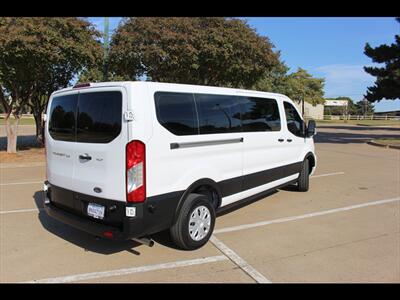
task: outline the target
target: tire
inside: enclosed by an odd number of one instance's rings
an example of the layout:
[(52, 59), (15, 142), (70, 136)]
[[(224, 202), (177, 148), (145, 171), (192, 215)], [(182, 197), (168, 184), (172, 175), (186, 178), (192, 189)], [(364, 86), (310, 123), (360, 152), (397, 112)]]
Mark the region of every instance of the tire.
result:
[[(186, 250), (194, 250), (199, 248), (206, 244), (211, 236), (215, 223), (215, 209), (208, 198), (206, 196), (199, 194), (189, 194), (184, 203), (180, 211), (177, 219), (174, 225), (170, 229), (170, 234), (173, 241), (179, 248)], [(199, 214), (204, 217), (199, 219)], [(197, 235), (195, 234), (197, 229)], [(207, 230), (203, 229), (207, 228)]]
[(298, 182), (297, 187), (298, 185), (298, 191), (303, 192), (305, 192), (309, 190), (309, 160), (307, 159), (305, 159), (302, 166), (302, 169), (299, 175)]

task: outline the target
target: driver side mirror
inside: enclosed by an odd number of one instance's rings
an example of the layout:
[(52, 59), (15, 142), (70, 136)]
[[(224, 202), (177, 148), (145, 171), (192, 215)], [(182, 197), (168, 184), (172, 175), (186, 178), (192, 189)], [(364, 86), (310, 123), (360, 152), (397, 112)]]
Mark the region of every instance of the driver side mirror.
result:
[(309, 120), (308, 123), (306, 131), (306, 135), (307, 137), (311, 137), (316, 134), (316, 122), (313, 120)]

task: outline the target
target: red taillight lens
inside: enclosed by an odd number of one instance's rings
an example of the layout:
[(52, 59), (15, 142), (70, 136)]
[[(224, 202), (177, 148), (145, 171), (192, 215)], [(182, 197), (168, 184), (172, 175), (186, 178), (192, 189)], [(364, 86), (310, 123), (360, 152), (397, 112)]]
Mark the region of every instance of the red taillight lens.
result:
[(113, 232), (111, 231), (107, 231), (103, 232), (103, 235), (104, 237), (112, 239), (113, 237)]
[(142, 141), (135, 140), (127, 144), (126, 149), (126, 180), (127, 202), (141, 202), (145, 201), (146, 197), (145, 165), (145, 145)]

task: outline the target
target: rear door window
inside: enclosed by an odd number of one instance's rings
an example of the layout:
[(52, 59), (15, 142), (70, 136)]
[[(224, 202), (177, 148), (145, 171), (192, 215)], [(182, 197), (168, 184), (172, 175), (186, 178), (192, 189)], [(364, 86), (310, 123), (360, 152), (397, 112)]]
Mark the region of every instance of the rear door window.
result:
[(95, 92), (75, 94), (54, 97), (50, 108), (49, 129), (49, 133), (53, 139), (63, 141), (89, 143), (107, 143), (115, 139), (121, 133), (122, 111), (122, 93), (118, 91), (109, 91), (105, 92)]
[(79, 93), (77, 124), (77, 142), (90, 143), (108, 143), (115, 139), (121, 133), (122, 109), (122, 93), (118, 91), (107, 91), (107, 92)]
[(56, 140), (63, 141), (75, 141), (76, 121), (76, 111), (78, 98), (78, 94), (70, 94), (72, 95), (59, 96), (53, 98), (50, 111), (49, 126), (49, 133), (52, 138)]
[(175, 135), (198, 135), (198, 123), (193, 94), (185, 93), (161, 92), (157, 92), (155, 95), (156, 112), (157, 118), (161, 125)]

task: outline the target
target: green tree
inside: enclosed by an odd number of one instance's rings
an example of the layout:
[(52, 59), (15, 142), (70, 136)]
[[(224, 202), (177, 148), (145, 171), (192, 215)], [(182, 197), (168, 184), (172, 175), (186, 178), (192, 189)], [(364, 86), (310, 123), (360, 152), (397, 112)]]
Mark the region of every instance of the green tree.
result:
[[(27, 105), (31, 108), (35, 118), (38, 140), (41, 141), (42, 123), (42, 114), (47, 104), (48, 98), (53, 91), (66, 86), (82, 69), (92, 66), (101, 61), (102, 51), (98, 39), (100, 35), (89, 22), (82, 18), (70, 17), (57, 18), (51, 17), (18, 18), (13, 17), (1, 17), (0, 22), (0, 80), (2, 95), (0, 99), (6, 114), (6, 123), (8, 140), (7, 151), (16, 153), (16, 144), (17, 128), (22, 108)], [(16, 125), (14, 129), (9, 123), (9, 118), (12, 114), (16, 118)]]
[(287, 72), (288, 74), (289, 69), (284, 63), (280, 63), (272, 67), (271, 71), (266, 74), (258, 81), (253, 85), (252, 89), (262, 91), (285, 94), (288, 92), (288, 77)]
[(324, 84), (324, 79), (320, 78), (315, 78), (302, 68), (299, 67), (297, 71), (288, 75), (287, 90), (287, 96), (294, 100), (299, 102), (303, 99), (307, 102), (311, 103), (312, 105), (323, 104), (325, 100), (323, 99), (324, 91), (323, 92)]
[(272, 92), (284, 94), (295, 101), (300, 102), (303, 97), (305, 101), (315, 105), (324, 103), (324, 97), (323, 99), (324, 91), (323, 92), (324, 84), (324, 79), (320, 78), (315, 78), (302, 68), (299, 68), (295, 73), (287, 74), (288, 69), (283, 63), (277, 66), (263, 78), (254, 85), (253, 88), (262, 91)]
[[(395, 35), (395, 42), (390, 45), (381, 45), (375, 48), (373, 48), (367, 43), (364, 50), (364, 54), (371, 58), (374, 63), (381, 63), (385, 65), (384, 67), (364, 67), (364, 70), (371, 75), (377, 77), (374, 86), (368, 88), (365, 97), (371, 102), (383, 100), (383, 98), (392, 100), (400, 98), (400, 35)], [(397, 22), (400, 22), (400, 18), (396, 18)]]
[[(364, 115), (364, 110), (366, 115), (371, 115), (374, 113), (374, 109), (375, 109), (372, 103), (370, 102), (367, 103), (366, 107), (363, 101), (359, 101), (355, 103), (354, 108), (355, 114), (360, 115)], [(365, 110), (366, 109), (366, 112)]]
[(110, 70), (134, 80), (145, 77), (155, 81), (237, 87), (250, 87), (260, 78), (274, 66), (279, 63), (278, 54), (273, 52), (273, 46), (267, 37), (262, 37), (244, 21), (233, 18), (214, 17), (174, 18), (134, 18), (125, 18), (112, 38), (110, 50)]
[[(96, 66), (89, 69), (84, 69), (79, 76), (78, 81), (79, 83), (96, 82), (103, 82), (104, 80), (104, 72), (99, 63), (100, 68)], [(118, 74), (108, 72), (108, 81), (127, 81), (131, 79), (127, 76), (123, 76)]]

